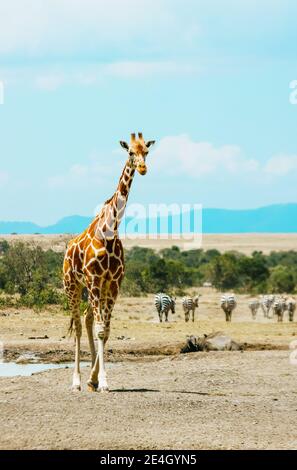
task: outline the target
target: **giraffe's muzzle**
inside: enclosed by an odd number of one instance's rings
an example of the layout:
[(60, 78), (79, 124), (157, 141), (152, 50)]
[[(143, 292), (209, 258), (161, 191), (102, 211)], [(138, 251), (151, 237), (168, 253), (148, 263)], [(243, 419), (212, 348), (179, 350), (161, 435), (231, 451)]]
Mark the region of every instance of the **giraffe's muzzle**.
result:
[(145, 175), (147, 173), (147, 169), (146, 165), (142, 164), (143, 165), (138, 165), (137, 167), (137, 171), (138, 171), (140, 175)]

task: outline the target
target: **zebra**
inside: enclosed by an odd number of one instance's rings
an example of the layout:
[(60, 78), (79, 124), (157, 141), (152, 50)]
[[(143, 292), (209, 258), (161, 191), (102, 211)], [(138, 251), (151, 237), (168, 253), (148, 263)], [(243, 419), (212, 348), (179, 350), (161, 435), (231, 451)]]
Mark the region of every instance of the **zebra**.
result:
[(165, 316), (165, 321), (168, 322), (168, 314), (170, 310), (174, 315), (175, 311), (175, 303), (176, 299), (174, 299), (168, 295), (164, 293), (159, 293), (155, 295), (155, 306), (158, 312), (159, 317), (159, 321), (162, 322), (163, 314), (164, 312)]
[(190, 313), (192, 310), (192, 320), (194, 323), (195, 309), (199, 307), (199, 300), (200, 294), (193, 298), (191, 297), (184, 297), (182, 300), (182, 304), (185, 316), (185, 322), (188, 322), (190, 318)]
[(272, 306), (273, 313), (277, 316), (277, 320), (278, 322), (282, 322), (283, 320), (284, 312), (286, 309), (286, 299), (283, 297), (279, 297), (275, 299)]
[(296, 301), (291, 296), (286, 302), (286, 306), (285, 310), (289, 311), (288, 312), (289, 320), (291, 323), (294, 319), (294, 317), (296, 306)]
[(255, 321), (257, 313), (257, 312), (260, 306), (260, 301), (257, 299), (253, 299), (249, 301), (248, 306), (251, 312), (252, 316), (252, 317)]
[(234, 294), (223, 294), (221, 298), (221, 302), (220, 303), (221, 307), (225, 313), (226, 319), (227, 322), (231, 322), (231, 318), (233, 310), (235, 309), (237, 304), (236, 299)]
[(275, 296), (273, 295), (263, 295), (265, 296), (261, 296), (261, 306), (264, 316), (264, 318), (273, 318), (269, 314), (271, 307), (272, 307), (275, 300)]

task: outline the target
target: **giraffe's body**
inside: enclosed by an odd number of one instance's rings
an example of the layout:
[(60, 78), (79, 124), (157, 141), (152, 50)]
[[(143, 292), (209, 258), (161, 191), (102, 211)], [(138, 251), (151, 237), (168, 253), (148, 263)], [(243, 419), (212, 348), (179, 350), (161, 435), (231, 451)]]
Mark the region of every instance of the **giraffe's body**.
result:
[[(145, 143), (140, 133), (138, 139), (132, 134), (130, 146), (124, 142), (120, 143), (129, 153), (129, 158), (126, 163), (116, 191), (111, 199), (106, 201), (101, 210), (87, 229), (80, 235), (70, 241), (65, 255), (63, 268), (65, 289), (71, 311), (71, 325), (74, 325), (76, 341), (75, 366), (73, 378), (73, 388), (79, 390), (81, 388), (79, 363), (80, 359), (80, 341), (82, 330), (80, 315), (80, 303), (83, 286), (87, 288), (89, 301), (89, 306), (85, 315), (85, 321), (92, 358), (92, 369), (88, 384), (90, 390), (108, 390), (104, 362), (104, 346), (109, 336), (111, 315), (115, 302), (117, 298), (124, 273), (124, 258), (123, 247), (118, 235), (118, 228), (124, 213), (131, 185), (136, 168), (141, 175), (146, 173), (145, 157), (154, 141)], [(98, 340), (98, 354), (96, 354), (93, 335), (93, 324), (95, 320), (95, 335)]]

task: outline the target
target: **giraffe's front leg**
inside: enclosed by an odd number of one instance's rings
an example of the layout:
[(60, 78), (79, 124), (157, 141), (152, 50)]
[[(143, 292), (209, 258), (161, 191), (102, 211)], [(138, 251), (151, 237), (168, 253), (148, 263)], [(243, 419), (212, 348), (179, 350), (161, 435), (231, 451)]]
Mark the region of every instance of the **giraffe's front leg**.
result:
[(98, 351), (97, 362), (99, 366), (99, 374), (98, 378), (99, 382), (99, 390), (103, 392), (108, 391), (107, 377), (106, 374), (104, 356), (104, 347), (106, 340), (105, 341), (106, 333), (106, 327), (104, 323), (96, 321), (95, 324), (95, 334), (97, 338), (98, 342)]
[(110, 331), (110, 325), (111, 315), (118, 292), (118, 284), (114, 281), (107, 285), (109, 289), (108, 293), (106, 286), (102, 286), (100, 294), (96, 289), (91, 289), (91, 299), (95, 320), (95, 337), (97, 338), (98, 346), (97, 356), (95, 362), (93, 369), (92, 367), (90, 378), (88, 382), (89, 388), (90, 390), (94, 390), (98, 389), (103, 392), (108, 391), (108, 387), (106, 373), (104, 355), (104, 347), (108, 339)]
[(96, 391), (98, 387), (101, 392), (108, 391), (107, 377), (105, 368), (104, 351), (104, 347), (109, 335), (109, 326), (98, 320), (95, 324), (95, 335), (97, 339), (98, 343), (98, 351), (94, 365), (93, 365), (88, 383), (89, 391)]
[(95, 336), (97, 339), (98, 345), (98, 349), (95, 361), (92, 367), (89, 379), (87, 383), (89, 391), (94, 392), (99, 388), (100, 391), (108, 391), (104, 359), (104, 348), (105, 326), (102, 321), (95, 320)]
[(96, 353), (93, 335), (93, 329), (94, 317), (92, 307), (90, 303), (85, 311), (85, 324), (87, 332), (90, 350), (91, 354), (92, 362), (92, 367), (94, 366), (96, 359)]

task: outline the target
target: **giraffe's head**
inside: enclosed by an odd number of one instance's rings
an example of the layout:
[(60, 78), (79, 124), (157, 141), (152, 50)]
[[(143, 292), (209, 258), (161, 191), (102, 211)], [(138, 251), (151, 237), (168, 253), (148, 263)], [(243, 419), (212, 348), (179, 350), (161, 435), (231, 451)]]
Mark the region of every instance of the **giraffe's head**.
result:
[(130, 145), (124, 141), (120, 141), (121, 146), (128, 152), (129, 156), (129, 160), (132, 167), (138, 171), (141, 175), (145, 175), (147, 171), (146, 158), (149, 152), (149, 148), (156, 142), (153, 140), (145, 142), (143, 138), (142, 133), (138, 133), (138, 139), (133, 132), (131, 135)]

